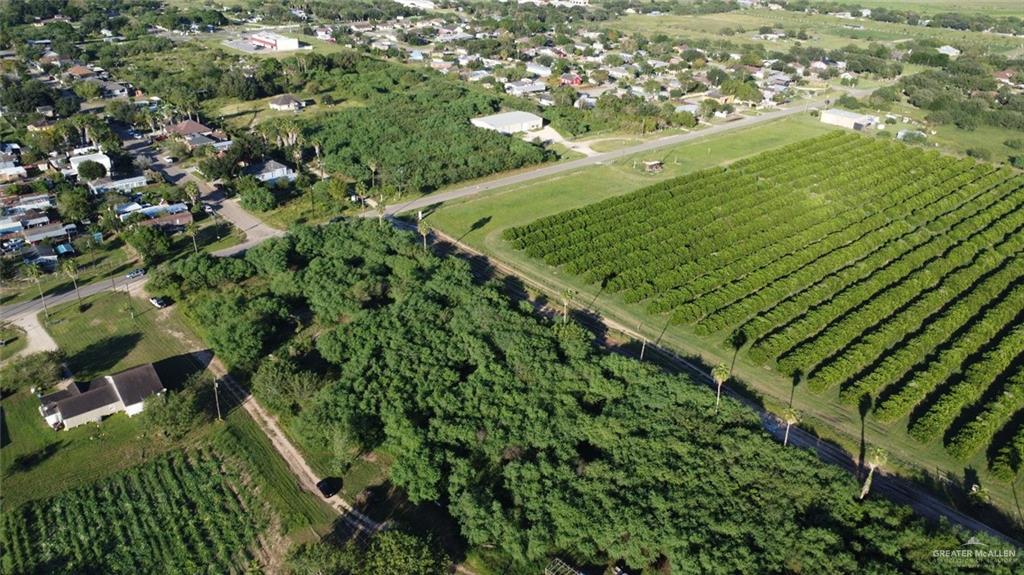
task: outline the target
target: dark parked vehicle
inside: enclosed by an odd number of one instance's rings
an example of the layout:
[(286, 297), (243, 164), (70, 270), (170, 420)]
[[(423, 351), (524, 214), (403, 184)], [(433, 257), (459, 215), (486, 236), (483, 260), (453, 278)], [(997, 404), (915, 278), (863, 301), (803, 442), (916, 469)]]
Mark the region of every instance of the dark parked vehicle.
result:
[(339, 492), (342, 486), (342, 478), (328, 477), (317, 482), (316, 486), (324, 498), (330, 498)]

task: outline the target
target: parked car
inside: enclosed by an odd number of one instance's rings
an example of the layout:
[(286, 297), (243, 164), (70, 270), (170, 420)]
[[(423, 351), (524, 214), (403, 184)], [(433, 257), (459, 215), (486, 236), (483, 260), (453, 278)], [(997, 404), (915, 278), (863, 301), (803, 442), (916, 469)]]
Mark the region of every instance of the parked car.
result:
[(213, 205), (203, 203), (203, 209), (205, 213), (211, 214), (215, 213), (215, 209)]
[(316, 487), (321, 493), (323, 497), (328, 499), (336, 494), (340, 491), (342, 485), (342, 481), (340, 478), (332, 477), (328, 477), (317, 482)]
[(144, 268), (140, 268), (130, 271), (126, 276), (127, 279), (135, 279), (144, 276), (146, 272)]
[(165, 308), (170, 305), (170, 301), (166, 298), (160, 297), (161, 298), (153, 297), (154, 298), (149, 298), (149, 302), (154, 306), (159, 309)]

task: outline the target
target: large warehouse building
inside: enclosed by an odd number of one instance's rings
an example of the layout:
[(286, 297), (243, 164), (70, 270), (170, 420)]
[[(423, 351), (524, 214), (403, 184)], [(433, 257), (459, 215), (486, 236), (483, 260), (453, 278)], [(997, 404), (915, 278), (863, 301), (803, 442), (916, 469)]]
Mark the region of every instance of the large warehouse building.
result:
[(820, 117), (821, 122), (850, 129), (859, 130), (869, 127), (875, 124), (877, 120), (874, 116), (849, 111), (840, 109), (828, 109), (821, 112)]
[(540, 129), (543, 125), (543, 119), (535, 114), (519, 111), (508, 112), (471, 119), (471, 123), (475, 126), (508, 134), (512, 134), (531, 131)]
[(273, 32), (262, 31), (256, 33), (249, 37), (249, 41), (270, 50), (278, 51), (299, 50), (299, 42), (297, 39), (284, 36)]

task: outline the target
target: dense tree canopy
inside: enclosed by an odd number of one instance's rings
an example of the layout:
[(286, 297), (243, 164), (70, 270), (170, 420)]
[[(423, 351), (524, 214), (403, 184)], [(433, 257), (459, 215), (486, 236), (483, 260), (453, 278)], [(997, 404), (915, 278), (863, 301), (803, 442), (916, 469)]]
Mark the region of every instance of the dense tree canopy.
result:
[(521, 140), (471, 126), (471, 118), (496, 112), (500, 99), (474, 92), (445, 80), (429, 80), (413, 89), (374, 97), (368, 106), (349, 109), (316, 121), (312, 138), (323, 142), (323, 152), (328, 170), (342, 173), (350, 178), (370, 182), (374, 179), (373, 168), (377, 167), (381, 180), (405, 192), (428, 191), (452, 183), (540, 162), (547, 158), (543, 150)]
[[(410, 236), (367, 221), (352, 221), (319, 228), (300, 228), (257, 257), (257, 268), (276, 275), (293, 268), (302, 297), (286, 299), (301, 309), (308, 304), (320, 326), (315, 350), (258, 369), (257, 397), (268, 395), (267, 381), (289, 380), (312, 364), (327, 360), (330, 383), (286, 398), (285, 407), (298, 413), (307, 441), (328, 443), (339, 432), (396, 457), (389, 477), (416, 501), (444, 501), (472, 545), (495, 545), (520, 562), (538, 560), (556, 552), (582, 563), (623, 563), (636, 569), (657, 565), (675, 573), (892, 572), (949, 573), (957, 567), (933, 561), (932, 550), (959, 546), (962, 538), (946, 527), (928, 527), (907, 509), (879, 500), (858, 501), (855, 479), (799, 449), (784, 449), (763, 431), (755, 414), (728, 400), (716, 416), (714, 394), (682, 377), (667, 375), (648, 365), (595, 349), (589, 334), (574, 324), (541, 320), (511, 304), (494, 284), (479, 285), (463, 260), (426, 255)], [(198, 315), (225, 324), (245, 313), (243, 304), (218, 305)], [(230, 292), (203, 295), (212, 301), (250, 297)], [(216, 351), (235, 353), (233, 341), (214, 339)], [(267, 281), (260, 275), (245, 282), (251, 286)]]

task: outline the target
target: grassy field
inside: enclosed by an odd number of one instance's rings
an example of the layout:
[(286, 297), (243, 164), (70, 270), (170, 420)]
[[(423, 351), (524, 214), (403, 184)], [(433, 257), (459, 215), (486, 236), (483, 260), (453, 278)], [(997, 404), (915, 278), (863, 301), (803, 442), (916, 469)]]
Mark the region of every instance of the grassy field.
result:
[[(733, 132), (717, 137), (654, 151), (612, 163), (574, 171), (539, 182), (531, 182), (488, 192), (462, 202), (443, 207), (430, 216), (431, 224), (474, 245), (490, 245), (505, 228), (527, 223), (544, 214), (554, 213), (631, 191), (650, 184), (693, 171), (733, 160), (825, 132), (830, 128), (808, 116), (795, 116), (786, 119)], [(666, 168), (661, 173), (653, 174), (644, 173), (638, 163), (644, 160), (661, 160)]]
[[(776, 41), (763, 40), (755, 37), (760, 26), (784, 27), (793, 37), (801, 28), (808, 32), (810, 39), (800, 43), (828, 49), (833, 49), (851, 45), (866, 46), (872, 42), (892, 42), (910, 39), (932, 39), (965, 47), (971, 47), (1005, 53), (1018, 48), (1019, 44), (1012, 38), (976, 32), (914, 26), (867, 20), (848, 20), (825, 15), (758, 9), (697, 16), (660, 15), (656, 16), (630, 15), (611, 22), (608, 27), (624, 31), (650, 35), (657, 34), (698, 39), (726, 39), (734, 42), (760, 44), (775, 50), (786, 50), (797, 41), (795, 37)], [(733, 35), (722, 35), (728, 29), (737, 32)], [(862, 29), (847, 28), (860, 25)]]
[(27, 346), (27, 339), (24, 329), (11, 324), (0, 324), (0, 338), (5, 343), (0, 349), (0, 362), (6, 361), (9, 358), (17, 354)]
[[(948, 153), (965, 154), (968, 149), (975, 148), (985, 149), (989, 151), (992, 162), (1006, 162), (1010, 156), (1019, 155), (1019, 151), (1010, 149), (1003, 144), (1006, 140), (1020, 138), (1022, 134), (1011, 129), (985, 125), (979, 126), (973, 130), (964, 130), (952, 124), (928, 125), (926, 131), (935, 130), (935, 134), (928, 134), (926, 146), (937, 146), (941, 150)], [(905, 102), (894, 104), (892, 112), (910, 117), (915, 120), (926, 124), (925, 119), (928, 112), (917, 108)], [(905, 125), (897, 124), (891, 128), (899, 129)], [(876, 113), (883, 116), (886, 112), (880, 111)]]
[[(75, 258), (79, 268), (79, 286), (104, 278), (112, 274), (121, 274), (136, 266), (136, 262), (132, 261), (127, 252), (123, 249), (124, 245), (119, 239), (105, 241), (96, 248)], [(39, 286), (32, 280), (18, 280), (4, 283), (0, 288), (0, 304), (18, 303), (38, 298), (40, 286), (45, 295), (50, 296), (74, 290), (72, 280), (65, 274), (57, 270), (41, 277)]]
[(1024, 16), (1024, 8), (1018, 0), (875, 0), (862, 0), (857, 3), (865, 7), (881, 7), (902, 10), (909, 10), (927, 14), (942, 12), (980, 13), (991, 15)]
[(304, 491), (297, 485), (297, 480), (286, 463), (277, 453), (267, 437), (255, 422), (244, 410), (234, 409), (225, 418), (225, 424), (217, 430), (210, 440), (227, 452), (232, 453), (249, 463), (251, 467), (259, 471), (256, 478), (264, 493), (264, 497), (273, 507), (282, 521), (285, 531), (301, 536), (317, 537), (327, 532), (336, 515), (328, 506), (315, 496)]
[[(115, 414), (98, 426), (88, 425), (58, 433), (48, 427), (38, 412), (38, 400), (25, 388), (3, 400), (4, 422), (11, 441), (0, 450), (4, 479), (4, 503), (13, 505), (21, 501), (49, 496), (69, 488), (95, 481), (117, 471), (142, 462), (170, 448), (173, 444), (147, 431), (138, 419)], [(128, 313), (122, 310), (129, 298), (123, 292), (101, 294), (86, 299), (88, 310), (79, 314), (76, 303), (67, 304), (52, 311), (49, 331), (66, 355), (68, 366), (80, 382), (145, 363), (154, 362), (166, 387), (172, 388), (197, 367), (185, 355), (188, 350), (184, 344), (163, 331), (183, 329), (172, 308), (157, 310), (145, 300), (132, 297), (132, 304), (137, 311), (136, 320), (131, 320)]]
[[(650, 315), (642, 305), (625, 303), (617, 294), (607, 295), (597, 286), (583, 282), (560, 269), (548, 266), (515, 250), (502, 238), (503, 229), (640, 188), (654, 181), (717, 164), (822, 132), (821, 126), (804, 118), (786, 120), (667, 151), (667, 174), (651, 177), (633, 170), (629, 160), (574, 173), (540, 183), (511, 187), (442, 207), (428, 218), (433, 226), (510, 266), (516, 273), (545, 287), (550, 298), (567, 289), (577, 290), (577, 302), (624, 326), (635, 327), (648, 338), (708, 365), (733, 361), (733, 353), (717, 338), (700, 338), (685, 326), (667, 326), (665, 317)], [(794, 388), (791, 379), (739, 358), (734, 369), (743, 385), (770, 408), (780, 411), (792, 397), (795, 408), (804, 414), (801, 425), (847, 448), (854, 455), (860, 450), (861, 433), (869, 444), (884, 445), (890, 454), (890, 467), (910, 475), (921, 475), (925, 469), (959, 482), (965, 465), (949, 456), (938, 441), (923, 445), (906, 434), (906, 420), (885, 426), (869, 419), (864, 423), (856, 412), (833, 395), (819, 395), (801, 386)], [(996, 504), (1004, 511), (1014, 509), (1010, 487), (1004, 483), (988, 483), (987, 473), (980, 473)], [(985, 469), (982, 455), (969, 463), (972, 469)], [(671, 160), (680, 158), (684, 163), (676, 167)]]
[[(229, 452), (249, 461), (258, 473), (256, 478), (287, 532), (322, 534), (328, 530), (335, 514), (317, 498), (299, 489), (293, 475), (258, 427), (242, 409), (228, 409), (224, 424), (215, 422), (198, 427), (176, 443), (150, 431), (141, 417), (129, 418), (119, 413), (106, 419), (99, 425), (88, 425), (57, 433), (46, 426), (38, 411), (38, 399), (27, 390), (21, 390), (2, 401), (5, 444), (0, 451), (4, 489), (3, 506), (13, 506), (25, 501), (48, 497), (68, 489), (98, 481), (118, 471), (138, 465), (172, 449), (214, 442)], [(67, 364), (79, 381), (153, 361), (165, 386), (172, 390), (190, 374), (202, 368), (188, 353), (202, 346), (179, 317), (175, 306), (158, 310), (142, 298), (108, 292), (86, 299), (87, 310), (79, 314), (74, 303), (55, 309), (48, 329), (67, 357)], [(127, 308), (128, 302), (135, 309), (135, 320)]]

